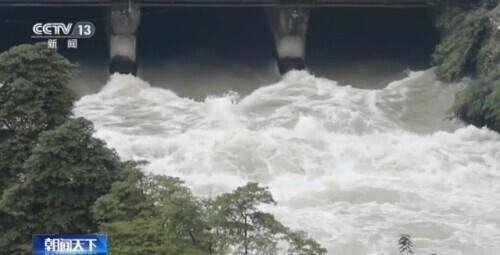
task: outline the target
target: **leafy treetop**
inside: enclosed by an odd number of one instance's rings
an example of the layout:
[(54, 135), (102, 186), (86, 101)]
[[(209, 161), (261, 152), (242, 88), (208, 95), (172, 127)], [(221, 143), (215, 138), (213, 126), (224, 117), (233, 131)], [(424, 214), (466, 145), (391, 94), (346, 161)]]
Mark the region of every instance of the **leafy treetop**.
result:
[(68, 61), (54, 50), (48, 49), (45, 43), (39, 43), (32, 45), (27, 44), (14, 47), (0, 55), (0, 101), (0, 131), (8, 131), (22, 136), (36, 137), (42, 130), (47, 130), (63, 123), (70, 114), (76, 97), (74, 92), (66, 86), (76, 71), (76, 66)]

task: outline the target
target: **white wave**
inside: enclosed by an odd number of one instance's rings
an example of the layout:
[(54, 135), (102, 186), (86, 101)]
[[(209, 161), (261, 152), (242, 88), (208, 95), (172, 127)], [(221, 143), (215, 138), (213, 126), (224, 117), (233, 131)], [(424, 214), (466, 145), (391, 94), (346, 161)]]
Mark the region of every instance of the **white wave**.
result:
[(306, 72), (291, 71), (279, 83), (260, 88), (241, 99), (234, 93), (207, 98), (203, 103), (179, 97), (170, 91), (153, 87), (133, 76), (113, 75), (100, 93), (83, 97), (75, 106), (74, 115), (86, 117), (95, 123), (98, 137), (102, 138), (125, 159), (145, 159), (151, 162), (144, 170), (156, 173), (181, 177), (199, 195), (213, 195), (230, 190), (248, 181), (258, 181), (268, 186), (279, 203), (276, 207), (265, 207), (286, 224), (308, 232), (330, 250), (330, 254), (397, 254), (396, 243), (399, 234), (406, 233), (414, 237), (417, 254), (476, 255), (492, 255), (500, 248), (500, 143), (498, 135), (490, 130), (463, 125), (447, 118), (447, 111), (460, 84), (440, 84), (431, 70), (411, 73), (406, 79), (393, 82), (381, 90), (368, 90), (340, 85), (333, 81), (315, 77)]

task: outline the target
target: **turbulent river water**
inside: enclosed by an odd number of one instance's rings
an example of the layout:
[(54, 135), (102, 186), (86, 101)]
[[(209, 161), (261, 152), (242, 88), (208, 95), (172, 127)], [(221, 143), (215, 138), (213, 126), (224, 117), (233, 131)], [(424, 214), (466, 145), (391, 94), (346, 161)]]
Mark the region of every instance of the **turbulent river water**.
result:
[(115, 74), (99, 93), (83, 97), (77, 102), (74, 114), (92, 120), (97, 130), (96, 136), (103, 139), (125, 159), (144, 159), (150, 162), (144, 171), (180, 177), (199, 195), (208, 196), (231, 190), (249, 181), (256, 181), (268, 186), (278, 202), (277, 206), (263, 208), (292, 228), (306, 231), (329, 250), (329, 254), (346, 255), (398, 254), (397, 241), (399, 234), (411, 234), (414, 240), (416, 254), (463, 255), (492, 255), (500, 253), (500, 140), (498, 134), (486, 129), (467, 126), (448, 117), (454, 93), (465, 85), (439, 83), (431, 70), (409, 73), (406, 78), (391, 83), (382, 89), (370, 90), (341, 85), (331, 80), (316, 77), (304, 71), (292, 71), (275, 84), (265, 85), (245, 97), (233, 92), (196, 101), (178, 96), (169, 90), (155, 87), (135, 77)]

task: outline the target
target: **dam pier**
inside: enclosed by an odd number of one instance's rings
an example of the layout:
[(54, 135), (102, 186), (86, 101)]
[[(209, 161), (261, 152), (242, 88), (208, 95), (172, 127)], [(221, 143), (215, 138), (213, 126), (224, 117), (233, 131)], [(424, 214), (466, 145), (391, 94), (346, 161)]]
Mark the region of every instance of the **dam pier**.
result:
[(281, 75), (292, 69), (306, 69), (306, 47), (308, 27), (312, 9), (317, 8), (428, 8), (431, 1), (427, 0), (0, 0), (0, 7), (94, 7), (107, 8), (109, 12), (109, 27), (108, 31), (109, 53), (109, 73), (120, 73), (137, 75), (138, 71), (137, 58), (137, 38), (140, 28), (142, 8), (225, 8), (229, 7), (234, 8), (261, 8), (265, 11), (274, 45), (277, 67)]
[(268, 18), (275, 45), (275, 50), (277, 57), (277, 62), (280, 73), (284, 73), (292, 69), (305, 69), (305, 51), (307, 28), (308, 30), (309, 11), (307, 8), (297, 7), (284, 7), (282, 8), (273, 8), (268, 10)]
[(111, 16), (109, 29), (110, 57), (110, 62), (109, 69), (110, 73), (127, 73), (135, 75), (137, 74), (137, 40), (136, 35), (140, 24), (141, 14), (140, 8), (136, 5), (125, 6), (125, 5), (116, 4), (111, 7)]

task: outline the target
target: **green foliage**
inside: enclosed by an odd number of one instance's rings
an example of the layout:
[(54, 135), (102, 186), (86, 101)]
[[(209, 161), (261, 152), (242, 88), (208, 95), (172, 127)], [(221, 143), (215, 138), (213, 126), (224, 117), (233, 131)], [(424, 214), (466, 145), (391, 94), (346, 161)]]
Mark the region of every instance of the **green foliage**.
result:
[(477, 81), (473, 82), (463, 91), (456, 94), (453, 109), (456, 115), (466, 122), (479, 126), (486, 126), (500, 132), (500, 32), (497, 27), (491, 24), (490, 18), (494, 13), (490, 10), (499, 4), (498, 0), (484, 0), (476, 2), (481, 4), (471, 7), (457, 7), (458, 4), (448, 3), (443, 5), (443, 11), (438, 20), (438, 26), (442, 31), (443, 39), (433, 55), (433, 63), (438, 78), (445, 81), (457, 80), (468, 72), (476, 76)]
[(492, 91), (486, 98), (484, 104), (484, 110), (485, 114), (484, 115), (486, 120), (490, 127), (498, 131), (500, 131), (500, 80), (497, 81), (497, 82), (492, 85)]
[(286, 239), (290, 245), (287, 251), (287, 255), (320, 255), (327, 254), (327, 250), (323, 248), (314, 240), (307, 237), (306, 233), (299, 231), (294, 232), (288, 230), (288, 235), (287, 233)]
[(467, 122), (475, 125), (481, 127), (487, 125), (488, 121), (485, 116), (485, 100), (487, 96), (491, 93), (491, 87), (483, 82), (474, 82), (468, 86), (465, 90), (458, 92), (455, 96), (455, 100), (453, 110), (458, 117)]
[[(47, 49), (46, 44), (37, 44), (33, 45), (20, 45), (0, 54), (0, 199), (2, 200), (0, 208), (0, 227), (2, 234), (0, 238), (0, 250), (8, 254), (25, 254), (29, 252), (31, 231), (38, 227), (34, 218), (36, 213), (44, 208), (27, 208), (39, 206), (30, 204), (34, 198), (28, 195), (43, 196), (48, 186), (38, 192), (20, 188), (24, 185), (28, 185), (33, 175), (26, 170), (28, 160), (32, 155), (33, 148), (37, 142), (40, 133), (60, 125), (69, 117), (75, 96), (66, 86), (76, 70), (76, 66), (67, 61), (55, 51)], [(32, 165), (39, 164), (31, 159)], [(26, 218), (32, 219), (26, 222)]]
[(257, 183), (250, 183), (245, 186), (237, 188), (234, 192), (220, 195), (210, 204), (209, 209), (211, 224), (213, 227), (216, 241), (215, 246), (217, 249), (225, 251), (231, 248), (233, 254), (255, 254), (258, 252), (264, 254), (274, 254), (277, 249), (276, 245), (284, 228), (280, 223), (276, 221), (272, 215), (262, 212), (257, 209), (257, 205), (262, 204), (275, 204), (271, 194), (266, 188), (259, 187)]
[(500, 80), (500, 30), (494, 27), (490, 27), (484, 34), (482, 44), (478, 52), (476, 59), (476, 68), (478, 77), (482, 80), (486, 82), (492, 82)]
[(20, 136), (13, 136), (6, 139), (0, 141), (0, 199), (3, 192), (10, 184), (15, 183), (19, 180), (22, 175), (24, 171), (23, 164), (27, 160), (31, 153), (32, 146), (33, 140), (26, 137)]
[(467, 11), (455, 7), (451, 7), (439, 16), (438, 22), (438, 26), (441, 30), (443, 35), (443, 39), (434, 52), (432, 65), (435, 66), (435, 71), (439, 79), (445, 81), (452, 81), (458, 79), (465, 74), (467, 66), (472, 62), (481, 39), (481, 35), (487, 26), (488, 18), (484, 9), (475, 9)]
[(141, 214), (148, 216), (152, 214), (153, 205), (151, 201), (147, 201), (144, 193), (143, 185), (145, 177), (143, 173), (139, 171), (137, 167), (143, 163), (141, 163), (132, 161), (125, 164), (125, 169), (126, 179), (114, 182), (112, 185), (111, 191), (97, 200), (93, 206), (92, 210), (94, 217), (98, 222), (118, 221), (125, 221), (133, 218)]
[(126, 221), (116, 221), (102, 226), (102, 230), (109, 235), (109, 248), (111, 254), (130, 255), (136, 255), (149, 254), (153, 255), (166, 254), (174, 254), (166, 251), (175, 244), (169, 242), (169, 240), (161, 240), (161, 223), (159, 219), (151, 218), (135, 218)]
[(97, 200), (93, 208), (94, 217), (101, 222), (101, 230), (110, 235), (111, 252), (123, 255), (156, 254), (211, 254), (215, 255), (236, 254), (263, 254), (270, 255), (277, 254), (279, 241), (289, 243), (287, 252), (291, 255), (323, 255), (327, 252), (315, 241), (306, 237), (305, 233), (291, 231), (280, 223), (270, 214), (260, 211), (257, 207), (262, 204), (274, 204), (275, 202), (267, 189), (259, 186), (255, 183), (250, 183), (231, 192), (223, 194), (213, 199), (205, 200), (194, 197), (178, 178), (143, 174), (137, 169), (137, 165), (132, 163), (128, 166), (126, 180), (115, 182), (111, 191)]
[(17, 231), (18, 226), (26, 226), (23, 233), (24, 243), (29, 243), (30, 233), (43, 232), (86, 232), (95, 231), (97, 227), (92, 216), (90, 209), (97, 198), (107, 193), (111, 187), (111, 183), (121, 177), (121, 165), (115, 152), (106, 148), (104, 143), (92, 136), (93, 130), (91, 122), (81, 119), (71, 119), (55, 129), (43, 132), (39, 137), (36, 145), (28, 159), (23, 165), (25, 171), (21, 182), (16, 183), (6, 190), (0, 202), (0, 210), (15, 219), (16, 223), (10, 231)]
[(212, 254), (240, 254), (244, 255), (253, 254), (263, 254), (268, 255), (277, 254), (280, 250), (279, 243), (285, 243), (287, 254), (294, 255), (322, 255), (327, 253), (326, 249), (322, 248), (315, 240), (307, 238), (305, 232), (295, 232), (286, 227), (274, 218), (272, 214), (263, 212), (258, 209), (259, 206), (265, 204), (272, 205), (276, 204), (271, 194), (268, 189), (260, 186), (256, 183), (249, 183), (244, 186), (238, 188), (232, 192), (223, 194), (208, 202), (207, 211), (209, 225), (211, 229), (212, 237), (211, 247), (217, 252)]
[(48, 49), (45, 44), (36, 44), (34, 45), (20, 45), (0, 54), (0, 195), (9, 183), (15, 183), (23, 174), (23, 164), (28, 158), (39, 133), (54, 127), (64, 122), (70, 114), (75, 97), (72, 91), (66, 86), (77, 68), (53, 50)]
[(0, 55), (0, 98), (0, 129), (6, 129), (20, 135), (29, 136), (33, 138), (41, 132), (63, 123), (70, 114), (73, 103), (76, 97), (74, 93), (66, 86), (76, 71), (76, 67), (55, 51), (47, 48), (46, 44), (40, 43), (32, 45), (22, 45), (14, 47)]
[(112, 253), (128, 255), (137, 254), (202, 254), (203, 241), (206, 228), (202, 220), (201, 205), (179, 179), (170, 177), (149, 175), (145, 175), (138, 170), (136, 164), (130, 163), (127, 169), (127, 180), (115, 182), (110, 193), (98, 199), (93, 208), (94, 217), (102, 222), (101, 230), (110, 235), (110, 245)]
[(22, 222), (17, 221), (16, 217), (8, 214), (0, 210), (0, 228), (1, 232), (0, 239), (0, 251), (4, 254), (29, 254), (31, 251), (31, 240), (29, 239), (31, 235), (30, 230), (30, 226)]

